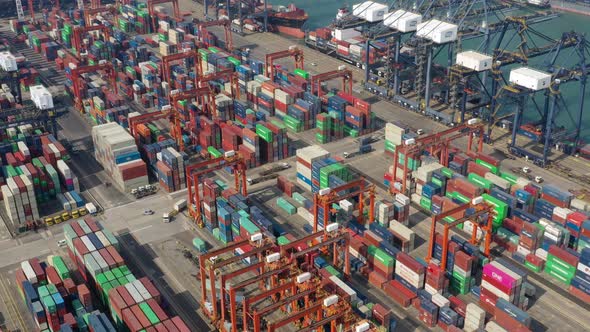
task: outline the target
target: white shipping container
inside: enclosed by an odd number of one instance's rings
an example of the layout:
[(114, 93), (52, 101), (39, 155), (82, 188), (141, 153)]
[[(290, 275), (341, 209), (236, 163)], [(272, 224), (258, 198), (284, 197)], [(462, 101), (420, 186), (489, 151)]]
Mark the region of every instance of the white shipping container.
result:
[(102, 231), (99, 231), (95, 233), (95, 234), (100, 241), (104, 247), (107, 247), (112, 244), (110, 242)]
[(83, 235), (85, 236), (80, 237), (81, 240), (88, 250), (89, 252), (93, 252), (97, 250), (96, 249), (95, 247), (89, 239), (87, 235)]
[(29, 262), (30, 261), (24, 261), (22, 262), (21, 263), (21, 267), (24, 273), (27, 278), (27, 280), (33, 284), (36, 284), (38, 281), (35, 273), (32, 267)]
[(153, 297), (152, 296), (139, 279), (136, 279), (136, 280), (132, 282), (134, 286), (145, 301), (146, 301)]
[(330, 279), (334, 284), (340, 288), (347, 294), (350, 296), (350, 301), (356, 301), (357, 297), (357, 293), (340, 279), (339, 278), (335, 276), (331, 276)]
[(127, 290), (136, 303), (140, 303), (143, 302), (143, 298), (133, 283), (129, 283), (124, 286)]
[(522, 67), (520, 68), (511, 70), (509, 78), (510, 83), (529, 89), (536, 91), (544, 89), (549, 88), (551, 81), (551, 75), (547, 73), (526, 67)]
[(448, 306), (450, 305), (450, 301), (442, 295), (438, 293), (434, 293), (436, 294), (433, 294), (432, 299), (431, 299), (433, 303), (442, 308), (443, 307)]
[(349, 28), (347, 29), (334, 29), (333, 33), (333, 37), (337, 40), (345, 40), (361, 36), (361, 32), (353, 28)]
[(473, 51), (464, 51), (466, 52), (461, 52), (457, 54), (456, 60), (456, 64), (470, 69), (476, 71), (480, 72), (482, 71), (491, 69), (492, 63), (493, 60), (491, 56), (477, 52)]

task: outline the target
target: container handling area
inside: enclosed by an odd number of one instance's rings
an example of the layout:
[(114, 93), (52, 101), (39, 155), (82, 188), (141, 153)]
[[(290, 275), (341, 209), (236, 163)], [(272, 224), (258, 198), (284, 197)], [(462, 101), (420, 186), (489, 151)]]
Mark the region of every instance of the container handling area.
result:
[[(0, 180), (0, 331), (255, 331), (492, 331), (585, 331), (590, 319), (590, 183), (580, 180), (590, 167), (581, 157), (566, 159), (577, 171), (568, 174), (560, 167), (544, 168), (553, 161), (511, 156), (516, 147), (498, 148), (490, 144), (490, 119), (483, 114), (461, 111), (450, 121), (436, 121), (430, 103), (430, 82), (424, 95), (384, 99), (373, 67), (365, 73), (362, 63), (344, 63), (309, 43), (324, 39), (350, 40), (384, 22), (396, 37), (414, 30), (418, 38), (415, 78), (428, 77), (437, 45), (454, 43), (467, 27), (436, 19), (422, 22), (423, 15), (368, 1), (353, 6), (352, 18), (342, 20), (334, 35), (322, 29), (307, 34), (305, 45), (271, 32), (236, 33), (231, 17), (204, 18), (208, 9), (193, 1), (164, 0), (76, 3), (76, 9), (48, 8), (29, 0), (27, 8), (16, 0), (17, 17), (0, 21), (0, 117), (2, 174)], [(498, 87), (493, 97), (524, 98), (524, 91), (546, 91), (548, 108), (558, 109), (558, 83), (585, 77), (587, 68), (547, 73), (529, 66), (511, 69), (507, 86)], [(497, 60), (475, 51), (458, 53), (450, 75), (462, 73), (461, 84), (470, 84), (486, 70), (500, 78)], [(559, 44), (565, 48), (582, 48), (571, 34)], [(382, 56), (367, 46), (366, 57), (380, 63)], [(423, 112), (407, 111), (414, 97)], [(393, 74), (391, 89), (405, 88)], [(508, 22), (490, 22), (490, 26), (508, 28)], [(537, 10), (529, 19), (540, 19), (545, 11)], [(552, 48), (533, 48), (546, 55)], [(507, 104), (491, 99), (497, 109)], [(501, 53), (507, 62), (518, 58)], [(363, 52), (348, 45), (346, 52)], [(512, 17), (512, 25), (526, 24)], [(402, 68), (391, 65), (391, 74)], [(338, 54), (346, 53), (339, 43)]]

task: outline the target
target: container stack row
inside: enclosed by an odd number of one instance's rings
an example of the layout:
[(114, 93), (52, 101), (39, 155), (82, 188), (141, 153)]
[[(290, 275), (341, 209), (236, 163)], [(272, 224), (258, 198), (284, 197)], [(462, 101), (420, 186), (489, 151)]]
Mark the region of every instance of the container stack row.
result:
[(148, 184), (147, 168), (145, 163), (141, 158), (134, 139), (125, 129), (115, 123), (107, 123), (109, 124), (99, 125), (92, 128), (92, 136), (95, 149), (95, 157), (104, 168), (105, 170), (121, 190), (128, 192), (134, 189)]
[(158, 161), (156, 165), (158, 172), (159, 186), (167, 192), (174, 192), (186, 188), (185, 161), (189, 157), (184, 153), (180, 153), (172, 147), (169, 147), (158, 153)]
[(106, 315), (96, 310), (93, 306), (89, 289), (84, 283), (76, 284), (72, 278), (72, 274), (61, 256), (49, 256), (46, 262), (42, 262), (37, 258), (21, 262), (20, 267), (15, 274), (16, 281), (20, 295), (30, 312), (37, 329), (41, 331), (107, 331), (112, 332), (116, 331), (113, 325)]
[(70, 258), (85, 281), (85, 285), (89, 286), (102, 306), (109, 309), (111, 318), (116, 330), (140, 331), (147, 328), (171, 323), (165, 321), (172, 320), (179, 330), (188, 331), (185, 323), (179, 317), (169, 317), (161, 307), (161, 294), (147, 277), (137, 278), (127, 267), (125, 261), (119, 253), (120, 244), (117, 238), (109, 231), (105, 229), (91, 217), (87, 217), (64, 226), (64, 232)]

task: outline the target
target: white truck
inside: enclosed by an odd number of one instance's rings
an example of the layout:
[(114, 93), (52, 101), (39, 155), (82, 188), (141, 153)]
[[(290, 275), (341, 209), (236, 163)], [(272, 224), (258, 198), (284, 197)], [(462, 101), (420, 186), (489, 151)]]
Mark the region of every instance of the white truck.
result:
[(175, 203), (172, 210), (168, 212), (163, 213), (163, 214), (162, 222), (167, 223), (171, 222), (174, 217), (183, 210), (187, 207), (187, 200), (185, 199), (181, 199)]

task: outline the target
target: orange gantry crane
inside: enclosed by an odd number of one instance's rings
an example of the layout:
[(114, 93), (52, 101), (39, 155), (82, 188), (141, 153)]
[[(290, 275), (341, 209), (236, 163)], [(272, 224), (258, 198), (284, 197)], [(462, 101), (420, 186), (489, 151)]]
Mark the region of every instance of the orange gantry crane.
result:
[[(284, 245), (279, 245), (281, 256), (290, 255), (288, 256), (292, 261), (308, 253), (319, 250), (323, 250), (332, 246), (332, 262), (334, 266), (339, 266), (338, 261), (340, 251), (344, 253), (344, 259), (342, 268), (343, 272), (346, 277), (350, 276), (350, 256), (349, 252), (350, 238), (350, 233), (338, 229), (338, 224), (334, 223), (325, 227), (323, 231), (315, 232), (302, 238), (296, 240)], [(302, 250), (291, 252), (295, 248), (301, 244), (307, 245), (309, 241), (313, 244)], [(318, 239), (324, 239), (319, 243)]]
[[(297, 311), (299, 299), (304, 301), (304, 307), (308, 307), (315, 296), (322, 291), (320, 279), (312, 276), (308, 271), (295, 276), (291, 276), (295, 281), (292, 288), (285, 287), (285, 294), (279, 299), (268, 306), (253, 310), (248, 308), (245, 301), (243, 305), (244, 311), (244, 319), (243, 326), (249, 326), (247, 319), (249, 315), (253, 322), (252, 326), (254, 331), (261, 331), (261, 319), (265, 316), (271, 314), (277, 310), (282, 309), (286, 312), (286, 307), (290, 304), (293, 311)], [(262, 293), (257, 296), (257, 299), (263, 299), (266, 293)], [(248, 297), (248, 304), (249, 306), (252, 300)], [(283, 287), (279, 286), (279, 291)]]
[[(451, 142), (459, 138), (467, 136), (468, 140), (467, 152), (472, 151), (474, 143), (474, 138), (478, 136), (478, 144), (476, 148), (477, 153), (483, 151), (483, 145), (484, 125), (475, 119), (472, 119), (461, 125), (427, 136), (407, 140), (396, 146), (393, 161), (393, 180), (390, 186), (391, 193), (398, 193), (407, 194), (407, 181), (411, 172), (408, 168), (408, 162), (410, 158), (415, 159), (424, 151), (428, 151), (431, 156), (439, 156), (439, 161), (444, 167), (448, 166), (448, 162)], [(395, 183), (397, 180), (398, 167), (400, 167), (400, 157), (403, 153), (403, 161), (401, 167), (402, 174), (401, 185), (401, 189), (395, 187)]]
[(234, 176), (235, 189), (241, 192), (243, 196), (247, 197), (246, 165), (242, 157), (234, 151), (226, 151), (224, 156), (208, 160), (187, 166), (186, 171), (188, 194), (188, 209), (190, 218), (194, 220), (200, 227), (204, 226), (200, 209), (201, 201), (199, 190), (199, 180), (201, 176), (221, 169), (225, 167), (232, 167)]
[[(364, 216), (363, 212), (364, 204), (364, 194), (368, 193), (370, 199), (369, 208), (369, 222), (374, 221), (374, 212), (375, 186), (372, 184), (367, 184), (364, 178), (361, 178), (335, 188), (328, 188), (315, 193), (313, 197), (313, 201), (314, 207), (313, 211), (314, 223), (313, 228), (314, 232), (318, 232), (319, 219), (319, 215), (318, 211), (320, 207), (324, 210), (323, 219), (323, 223), (324, 227), (328, 224), (330, 207), (334, 203), (350, 198), (359, 197), (358, 209), (359, 213), (358, 220), (360, 224), (364, 224)], [(350, 189), (355, 189), (350, 192), (340, 195), (340, 192), (349, 190)]]
[(202, 38), (203, 34), (206, 34), (208, 27), (215, 26), (222, 26), (224, 29), (226, 45), (225, 49), (229, 52), (233, 51), (233, 44), (231, 26), (231, 22), (225, 18), (220, 20), (206, 21), (198, 21), (197, 23), (198, 29), (201, 33), (201, 42), (205, 42)]
[(72, 42), (73, 46), (76, 50), (79, 53), (82, 48), (82, 40), (84, 35), (90, 32), (97, 31), (103, 32), (102, 33), (105, 41), (108, 41), (110, 37), (110, 33), (108, 28), (103, 25), (98, 25), (94, 26), (75, 27), (73, 31)]
[(288, 48), (290, 49), (267, 54), (266, 53), (265, 60), (265, 75), (273, 79), (275, 75), (274, 61), (283, 58), (289, 57), (293, 57), (296, 69), (304, 69), (304, 56), (303, 51), (298, 48), (298, 47), (293, 45)]
[(147, 3), (149, 16), (151, 17), (152, 22), (152, 26), (153, 32), (157, 31), (156, 18), (156, 14), (154, 9), (156, 5), (158, 5), (166, 3), (172, 3), (173, 9), (173, 15), (174, 19), (178, 21), (183, 19), (181, 18), (180, 11), (178, 1), (179, 0), (148, 0)]
[[(217, 304), (216, 285), (216, 271), (226, 266), (254, 256), (261, 259), (263, 254), (273, 250), (275, 245), (264, 239), (260, 236), (259, 238), (249, 239), (235, 242), (223, 248), (211, 251), (203, 255), (199, 256), (199, 265), (201, 280), (201, 304), (204, 312), (213, 322), (217, 322), (218, 318), (217, 314), (218, 310)], [(227, 253), (231, 253), (236, 249), (247, 244), (253, 244), (255, 247), (250, 251), (240, 255), (235, 255), (224, 260), (215, 258)], [(209, 303), (207, 300), (207, 279), (209, 279), (211, 297)], [(208, 307), (206, 304), (210, 304), (210, 310)]]
[(118, 89), (116, 83), (116, 73), (112, 63), (104, 62), (97, 65), (87, 66), (78, 67), (72, 70), (71, 75), (75, 104), (76, 108), (81, 112), (83, 112), (82, 99), (81, 92), (82, 94), (83, 84), (79, 81), (84, 79), (80, 75), (88, 73), (100, 71), (105, 71), (108, 76), (111, 86), (116, 95), (118, 93)]
[[(429, 250), (427, 254), (426, 261), (430, 263), (434, 249), (437, 231), (437, 223), (449, 216), (465, 211), (470, 208), (476, 209), (474, 213), (455, 220), (451, 222), (446, 222), (443, 224), (444, 228), (443, 233), (442, 258), (440, 263), (440, 267), (444, 272), (446, 269), (449, 241), (449, 231), (453, 228), (468, 221), (472, 221), (473, 227), (471, 237), (469, 243), (476, 245), (480, 244), (477, 238), (477, 231), (480, 230), (485, 233), (484, 240), (484, 256), (490, 257), (490, 248), (492, 240), (492, 233), (493, 221), (495, 214), (493, 205), (485, 203), (482, 197), (476, 197), (471, 202), (461, 205), (450, 210), (437, 215), (432, 215), (432, 220), (430, 234)], [(486, 220), (477, 220), (482, 218)]]
[(342, 84), (341, 91), (350, 94), (352, 93), (352, 86), (353, 82), (352, 71), (348, 69), (343, 65), (340, 65), (337, 70), (332, 71), (312, 76), (311, 81), (311, 90), (312, 94), (317, 94), (320, 98), (323, 94), (321, 83), (330, 80), (340, 78), (342, 79)]
[[(229, 291), (230, 308), (230, 320), (232, 325), (231, 332), (238, 332), (237, 324), (238, 320), (238, 311), (237, 313), (238, 305), (236, 299), (236, 293), (248, 286), (257, 283), (259, 283), (261, 291), (265, 289), (263, 283), (269, 278), (288, 272), (293, 268), (290, 266), (283, 266), (269, 271), (261, 270), (258, 275), (243, 281), (239, 283), (230, 285)], [(243, 315), (243, 324), (247, 324), (248, 314), (247, 309)], [(247, 300), (249, 301), (244, 301), (242, 305), (246, 305), (246, 310), (254, 299)], [(259, 260), (262, 266), (266, 266), (266, 264), (263, 260)], [(253, 320), (257, 318), (253, 316)]]
[(187, 59), (191, 59), (194, 63), (195, 78), (194, 85), (196, 88), (198, 81), (198, 79), (202, 74), (201, 58), (198, 52), (194, 50), (187, 50), (189, 51), (163, 56), (162, 58), (162, 62), (163, 80), (170, 84), (171, 82), (170, 71), (171, 63)]
[(85, 25), (89, 27), (90, 26), (92, 26), (92, 20), (95, 16), (96, 14), (103, 13), (109, 13), (115, 17), (115, 22), (117, 22), (118, 12), (118, 6), (99, 6), (95, 8), (84, 9), (84, 15)]
[[(217, 72), (205, 75), (200, 76), (198, 79), (198, 86), (202, 87), (203, 86), (208, 85), (209, 82), (214, 80), (223, 79), (230, 82), (231, 86), (231, 97), (234, 99), (240, 99), (240, 92), (238, 79), (237, 72), (235, 72), (231, 69), (224, 69), (224, 70)], [(216, 118), (217, 114), (214, 115)]]

